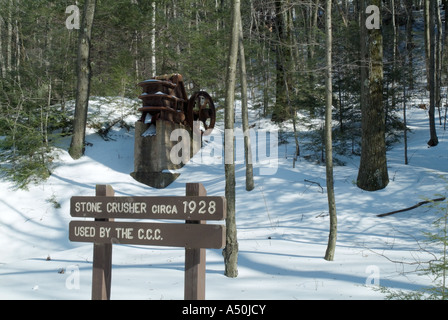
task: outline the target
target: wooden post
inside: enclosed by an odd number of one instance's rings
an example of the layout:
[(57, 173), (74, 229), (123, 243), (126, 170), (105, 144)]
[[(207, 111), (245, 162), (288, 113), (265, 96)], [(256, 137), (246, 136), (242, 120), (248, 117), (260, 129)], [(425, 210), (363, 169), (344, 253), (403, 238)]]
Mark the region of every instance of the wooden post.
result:
[[(185, 271), (184, 294), (184, 300), (205, 300), (205, 286), (206, 254), (206, 250), (202, 248), (195, 248), (191, 249), (185, 248)], [(199, 183), (186, 183), (186, 196), (206, 196), (206, 191), (203, 185)], [(206, 221), (186, 221), (186, 223), (201, 224), (206, 224)]]
[[(92, 288), (92, 300), (110, 300), (111, 288), (112, 258), (112, 243), (101, 244), (99, 243), (94, 243), (93, 256)], [(114, 189), (109, 185), (96, 185), (96, 196), (114, 196)], [(95, 221), (113, 221), (113, 219), (95, 219)]]

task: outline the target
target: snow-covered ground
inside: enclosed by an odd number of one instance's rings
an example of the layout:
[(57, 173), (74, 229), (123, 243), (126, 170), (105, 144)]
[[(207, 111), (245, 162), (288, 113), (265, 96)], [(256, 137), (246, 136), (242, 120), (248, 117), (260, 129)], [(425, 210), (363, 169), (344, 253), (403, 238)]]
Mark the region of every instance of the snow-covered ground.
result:
[[(385, 295), (373, 289), (378, 285), (401, 290), (416, 290), (432, 285), (432, 279), (415, 274), (417, 265), (398, 262), (413, 263), (430, 259), (422, 251), (424, 237), (421, 232), (432, 230), (437, 210), (423, 207), (381, 218), (377, 214), (409, 207), (426, 198), (434, 198), (436, 193), (446, 193), (447, 182), (440, 177), (448, 177), (448, 141), (446, 132), (438, 125), (440, 145), (429, 149), (426, 144), (429, 135), (427, 111), (413, 107), (408, 112), (408, 122), (413, 131), (409, 137), (409, 165), (405, 165), (403, 143), (397, 144), (388, 153), (390, 183), (385, 190), (374, 192), (361, 191), (355, 184), (359, 162), (359, 157), (348, 158), (346, 166), (336, 167), (334, 172), (338, 225), (338, 238), (334, 262), (323, 260), (328, 239), (329, 225), (324, 167), (299, 158), (294, 169), (283, 145), (278, 148), (278, 161), (271, 161), (269, 166), (275, 174), (261, 176), (256, 168), (255, 189), (249, 192), (245, 191), (245, 167), (241, 162), (236, 165), (237, 193), (236, 210), (239, 242), (238, 277), (233, 279), (223, 276), (224, 266), (221, 250), (207, 250), (206, 298), (220, 300), (263, 299), (383, 299)], [(14, 190), (9, 182), (0, 180), (0, 299), (91, 299), (92, 244), (69, 242), (68, 235), (70, 197), (95, 194), (95, 184), (111, 184), (118, 196), (183, 196), (186, 182), (201, 182), (210, 195), (224, 196), (224, 166), (219, 154), (223, 124), (218, 122), (214, 136), (194, 159), (179, 171), (182, 175), (165, 190), (153, 189), (135, 181), (130, 175), (133, 170), (134, 133), (123, 128), (115, 128), (110, 132), (111, 140), (105, 141), (92, 131), (88, 131), (86, 155), (75, 162), (67, 153), (69, 138), (61, 141), (55, 170), (47, 181), (39, 185), (30, 185), (28, 191)], [(184, 250), (180, 248), (150, 247), (114, 244), (111, 299), (183, 299), (184, 271)], [(111, 108), (125, 114), (117, 105), (103, 101), (100, 114), (107, 115)], [(272, 129), (272, 123), (252, 119), (251, 123)], [(125, 119), (130, 123), (136, 120), (135, 116)], [(98, 101), (90, 107), (100, 109)], [(239, 146), (236, 152), (241, 154), (244, 150)]]

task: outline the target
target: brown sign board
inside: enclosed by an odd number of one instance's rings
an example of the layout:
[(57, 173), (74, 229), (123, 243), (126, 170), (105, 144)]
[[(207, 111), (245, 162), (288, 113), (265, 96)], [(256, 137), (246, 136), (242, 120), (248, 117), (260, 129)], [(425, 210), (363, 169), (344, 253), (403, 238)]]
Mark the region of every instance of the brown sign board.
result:
[(82, 242), (105, 243), (140, 245), (166, 246), (173, 247), (198, 248), (223, 249), (225, 245), (225, 226), (209, 224), (175, 223), (150, 223), (128, 222), (112, 222), (90, 221), (71, 221), (69, 225), (69, 238), (71, 241)]
[(139, 219), (169, 219), (192, 220), (221, 220), (225, 219), (226, 211), (226, 201), (225, 197), (217, 196), (191, 196), (169, 197), (127, 197), (75, 196), (71, 198), (70, 213), (72, 217), (112, 218)]

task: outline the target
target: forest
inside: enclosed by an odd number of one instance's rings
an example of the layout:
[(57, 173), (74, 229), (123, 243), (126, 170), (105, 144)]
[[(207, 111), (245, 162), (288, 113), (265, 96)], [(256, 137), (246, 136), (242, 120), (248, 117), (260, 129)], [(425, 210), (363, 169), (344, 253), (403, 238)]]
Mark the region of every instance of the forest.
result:
[[(329, 219), (330, 229), (325, 260), (334, 261), (337, 227), (333, 166), (348, 169), (335, 179), (340, 188), (351, 192), (340, 196), (344, 233), (341, 241), (362, 242), (360, 259), (368, 256), (364, 243), (376, 243), (374, 232), (365, 240), (364, 218), (377, 227), (377, 218), (415, 209), (429, 203), (446, 201), (440, 193), (435, 200), (417, 201), (417, 196), (430, 191), (434, 197), (439, 190), (425, 190), (442, 182), (431, 182), (435, 173), (430, 166), (444, 167), (444, 147), (448, 107), (448, 51), (447, 0), (132, 0), (0, 0), (0, 175), (5, 191), (11, 184), (17, 194), (9, 200), (19, 203), (30, 185), (48, 181), (46, 199), (38, 199), (54, 206), (39, 217), (41, 222), (53, 212), (65, 229), (65, 217), (56, 210), (68, 205), (68, 191), (91, 190), (92, 179), (109, 175), (128, 192), (142, 187), (129, 182), (128, 164), (132, 162), (132, 126), (126, 116), (138, 114), (140, 82), (162, 75), (182, 74), (188, 92), (207, 91), (213, 97), (222, 130), (234, 129), (237, 116), (244, 128), (278, 127), (278, 146), (295, 150), (283, 152), (295, 171), (282, 170), (278, 177), (264, 177), (255, 184), (248, 165), (245, 169), (245, 196), (238, 196), (244, 228), (238, 230), (247, 244), (255, 241), (253, 253), (258, 250), (258, 241), (277, 244), (273, 251), (280, 264), (276, 267), (246, 259), (251, 249), (245, 248), (242, 265), (278, 276), (287, 269), (275, 248), (291, 248), (282, 241), (303, 245), (313, 232), (318, 233), (310, 251), (321, 250), (323, 232), (327, 237), (327, 227), (316, 226), (318, 219)], [(237, 187), (235, 161), (229, 161), (221, 168), (186, 168), (190, 175), (200, 176), (209, 171), (221, 184), (208, 186), (215, 192), (226, 192), (226, 244), (223, 253), (226, 277), (238, 277), (237, 258), (239, 247), (235, 220)], [(123, 100), (123, 107), (110, 118), (89, 119), (89, 130), (94, 130), (95, 150), (91, 141), (86, 141), (86, 119), (96, 100), (116, 102), (117, 97)], [(426, 131), (423, 145), (416, 145), (414, 134), (412, 157), (427, 166), (408, 166), (407, 135), (423, 127)], [(34, 208), (17, 208), (4, 199), (1, 203), (24, 224), (36, 218), (24, 219)], [(224, 159), (236, 139), (231, 131), (224, 139)], [(425, 120), (425, 124), (407, 125), (408, 111)], [(253, 224), (263, 224), (263, 239), (249, 231)], [(305, 237), (297, 227), (298, 218), (309, 224)], [(292, 279), (308, 278), (306, 273), (286, 270)], [(319, 188), (326, 199), (325, 208), (319, 194), (310, 194), (311, 186)], [(346, 257), (352, 255), (352, 245), (340, 246)], [(404, 167), (398, 167), (397, 154), (402, 147)], [(91, 152), (89, 166), (81, 159), (86, 149)], [(396, 224), (384, 237), (388, 249), (390, 233), (396, 236)], [(42, 191), (35, 188), (27, 195), (36, 200)], [(420, 224), (413, 215), (409, 221), (415, 231)], [(16, 228), (3, 221), (1, 227), (10, 232)], [(287, 253), (288, 260), (308, 257)], [(359, 283), (363, 276), (350, 278), (350, 283)], [(102, 168), (98, 159), (104, 162), (111, 152), (110, 160)], [(247, 123), (247, 104), (251, 113), (251, 123)], [(357, 224), (358, 233), (351, 232), (352, 222)], [(35, 236), (34, 230), (17, 234)], [(396, 157), (388, 164), (387, 152)], [(318, 173), (318, 183), (308, 171)], [(68, 249), (65, 232), (61, 242)], [(118, 125), (123, 132), (110, 133)], [(60, 150), (62, 140), (68, 156)], [(355, 159), (346, 168), (344, 160)], [(265, 220), (259, 219), (257, 214), (266, 214)], [(351, 194), (358, 198), (354, 207)], [(43, 234), (41, 241), (52, 241)], [(63, 166), (57, 156), (65, 157)], [(446, 254), (446, 231), (443, 250)], [(346, 241), (349, 233), (354, 240)], [(328, 278), (337, 279), (331, 272)]]
[[(229, 47), (232, 25), (232, 2), (227, 0), (192, 0), (178, 1), (162, 0), (68, 1), (34, 0), (0, 0), (0, 125), (2, 174), (24, 188), (31, 181), (51, 175), (52, 148), (55, 141), (74, 132), (73, 116), (67, 113), (66, 104), (76, 99), (79, 88), (78, 82), (79, 49), (87, 3), (95, 8), (89, 44), (90, 55), (88, 63), (91, 96), (136, 98), (139, 93), (136, 84), (155, 75), (182, 73), (189, 91), (206, 90), (211, 93), (219, 108), (224, 108)], [(331, 80), (334, 124), (332, 130), (335, 154), (362, 154), (362, 143), (378, 147), (361, 159), (375, 159), (376, 163), (365, 162), (365, 167), (385, 168), (379, 155), (407, 131), (405, 120), (397, 116), (406, 105), (411, 93), (430, 98), (431, 103), (419, 106), (429, 110), (428, 146), (437, 146), (436, 121), (446, 127), (447, 28), (445, 7), (448, 1), (410, 0), (362, 1), (339, 0), (331, 2), (332, 50)], [(247, 90), (252, 108), (279, 125), (288, 121), (312, 124), (312, 119), (323, 119), (325, 114), (326, 64), (325, 0), (251, 0), (241, 2), (241, 18), (247, 75)], [(317, 128), (307, 148), (314, 148), (324, 162), (324, 127)], [(387, 172), (383, 172), (380, 181), (372, 182), (372, 177), (359, 177), (359, 187), (366, 189), (380, 189), (387, 185)], [(300, 156), (302, 144), (296, 133), (284, 132), (296, 136), (296, 156)], [(414, 87), (415, 81), (426, 78), (427, 87)], [(374, 4), (379, 10), (379, 18), (367, 7)], [(374, 121), (379, 121), (380, 134), (372, 130)], [(372, 22), (382, 24), (378, 29), (366, 26)], [(423, 25), (416, 24), (417, 17), (425, 19)], [(237, 75), (236, 84), (240, 88), (241, 78)], [(298, 117), (299, 112), (307, 117)]]

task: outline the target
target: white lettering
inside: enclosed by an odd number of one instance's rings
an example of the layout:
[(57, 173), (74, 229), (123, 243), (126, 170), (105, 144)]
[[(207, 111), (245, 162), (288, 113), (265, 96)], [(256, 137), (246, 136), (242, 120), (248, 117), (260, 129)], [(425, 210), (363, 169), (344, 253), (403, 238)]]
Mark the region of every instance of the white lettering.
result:
[[(201, 157), (190, 157), (190, 149), (191, 145), (188, 131), (184, 129), (178, 129), (174, 130), (169, 140), (179, 142), (170, 150), (170, 159), (173, 164), (187, 163), (189, 159), (193, 163), (210, 165), (214, 164), (218, 165), (223, 163), (223, 158), (225, 164), (232, 164), (246, 161), (254, 166), (259, 168), (260, 175), (274, 175), (278, 169), (278, 130), (259, 130), (249, 129), (244, 132), (240, 129), (225, 129), (223, 133), (215, 130), (208, 134), (204, 146), (201, 150)], [(251, 153), (246, 160), (242, 154), (234, 151), (244, 148), (244, 142), (248, 137), (251, 142)], [(198, 138), (197, 130), (193, 130), (193, 139), (195, 142)], [(374, 13), (370, 19), (374, 19), (375, 27), (378, 20)], [(367, 25), (372, 22), (366, 22)], [(199, 135), (199, 142), (201, 140)]]
[(75, 236), (80, 237), (95, 237), (95, 228), (93, 227), (78, 226), (74, 228), (74, 232)]
[(159, 229), (151, 230), (153, 229), (139, 229), (137, 233), (138, 237), (138, 239), (143, 240), (154, 240), (159, 241), (163, 240), (162, 236), (161, 235), (161, 230)]
[(73, 29), (80, 29), (80, 12), (79, 8), (75, 5), (71, 5), (67, 7), (65, 12), (68, 14), (70, 13), (72, 14), (68, 17), (67, 18), (65, 24), (66, 24), (66, 28), (70, 30)]
[(380, 11), (377, 5), (369, 5), (366, 9), (366, 13), (371, 14), (370, 16), (366, 18), (366, 23), (365, 21), (366, 28), (370, 30), (375, 29), (380, 29)]
[(98, 213), (102, 213), (102, 202), (76, 202), (75, 205), (75, 211), (78, 212)]
[(371, 265), (366, 267), (365, 273), (370, 274), (366, 279), (365, 283), (367, 287), (368, 286), (379, 286), (380, 282), (380, 270), (378, 266), (374, 265)]
[(190, 303), (189, 307), (183, 307), (182, 315), (209, 315), (211, 319), (212, 318), (213, 318), (216, 311), (217, 307), (209, 307), (205, 306), (205, 307), (200, 306), (202, 307), (192, 306)]
[(132, 236), (133, 228), (124, 228), (118, 227), (116, 228), (115, 228), (118, 240), (119, 239), (133, 239), (133, 234)]
[[(172, 131), (170, 137), (170, 141), (178, 141), (178, 143), (171, 148), (170, 155), (170, 159), (173, 164), (178, 165), (182, 162), (183, 164), (187, 163), (190, 159), (190, 135), (188, 131), (184, 129), (176, 129)], [(180, 143), (179, 138), (181, 138)]]
[(156, 229), (154, 233), (154, 240), (162, 240), (161, 235), (160, 236), (161, 231), (160, 229)]
[(68, 290), (79, 289), (80, 289), (80, 274), (79, 267), (75, 265), (71, 265), (67, 267), (66, 272), (68, 276), (66, 280), (66, 287)]
[(100, 227), (99, 234), (100, 237), (103, 238), (108, 238), (110, 236), (110, 232), (111, 228), (109, 227)]
[(214, 201), (207, 202), (203, 200), (198, 203), (200, 204), (198, 204), (193, 200), (189, 201), (183, 201), (183, 205), (184, 213), (188, 214), (192, 214), (196, 213), (201, 214), (205, 214), (207, 213), (213, 215), (216, 211), (216, 202)]
[(266, 305), (228, 305), (226, 310), (220, 309), (215, 308), (217, 307), (201, 307), (193, 306), (191, 303), (189, 306), (183, 307), (182, 312), (183, 315), (208, 315), (212, 318), (216, 312), (225, 312), (227, 316), (228, 314), (237, 315), (244, 315), (248, 317), (252, 315), (260, 315), (258, 314), (264, 315)]
[(262, 314), (263, 316), (266, 305), (233, 305), (235, 306), (229, 305), (226, 310), (226, 314), (239, 315), (239, 314), (247, 316)]
[(142, 202), (126, 202), (122, 203), (116, 202), (111, 202), (107, 204), (106, 209), (107, 213), (114, 213), (137, 214), (146, 213), (146, 203)]
[(153, 214), (177, 214), (178, 212), (177, 206), (175, 205), (169, 205), (161, 204), (159, 205), (153, 205), (151, 209)]
[(257, 144), (258, 150), (257, 154), (258, 158), (259, 171), (260, 175), (273, 175), (277, 173), (278, 167), (278, 130), (272, 130), (268, 131), (266, 130), (259, 130), (257, 136)]

